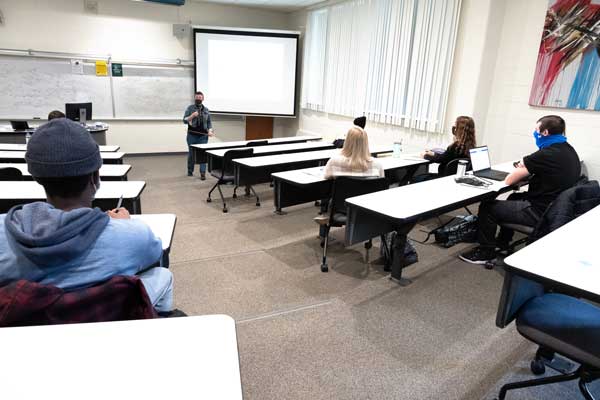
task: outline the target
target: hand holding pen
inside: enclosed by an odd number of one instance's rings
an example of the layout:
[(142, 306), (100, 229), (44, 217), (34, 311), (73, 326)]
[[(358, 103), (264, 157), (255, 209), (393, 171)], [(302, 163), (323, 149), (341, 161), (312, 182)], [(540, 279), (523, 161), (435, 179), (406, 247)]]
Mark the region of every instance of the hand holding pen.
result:
[(129, 219), (130, 215), (127, 209), (123, 207), (121, 207), (123, 199), (123, 198), (122, 194), (120, 197), (116, 208), (111, 210), (107, 211), (107, 213), (111, 218), (118, 219)]

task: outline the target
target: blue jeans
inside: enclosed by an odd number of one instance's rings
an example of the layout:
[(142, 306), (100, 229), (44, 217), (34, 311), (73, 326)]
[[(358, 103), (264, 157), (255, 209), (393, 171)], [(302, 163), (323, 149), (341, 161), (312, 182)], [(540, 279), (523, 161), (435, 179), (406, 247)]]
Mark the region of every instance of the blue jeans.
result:
[(158, 312), (170, 312), (173, 308), (173, 277), (171, 271), (165, 268), (159, 267), (153, 267), (137, 275), (143, 283), (151, 303)]
[[(190, 146), (194, 144), (204, 144), (208, 142), (208, 135), (194, 135), (187, 133), (188, 157), (188, 174), (192, 174), (194, 170), (194, 157), (192, 148)], [(201, 173), (205, 173), (206, 169), (206, 163), (202, 163), (199, 168)]]

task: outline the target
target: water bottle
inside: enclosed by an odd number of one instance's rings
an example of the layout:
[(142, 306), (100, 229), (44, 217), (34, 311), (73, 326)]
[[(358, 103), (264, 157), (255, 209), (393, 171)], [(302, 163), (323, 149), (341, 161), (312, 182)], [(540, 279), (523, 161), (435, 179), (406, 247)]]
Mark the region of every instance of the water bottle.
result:
[(466, 174), (466, 170), (468, 163), (468, 161), (464, 160), (459, 160), (458, 163), (456, 175), (457, 177), (461, 177), (465, 175)]
[(400, 141), (395, 141), (393, 145), (393, 157), (398, 158), (400, 158), (402, 153), (402, 139), (398, 140)]
[(27, 146), (32, 135), (30, 131), (26, 132), (25, 136), (26, 146)]

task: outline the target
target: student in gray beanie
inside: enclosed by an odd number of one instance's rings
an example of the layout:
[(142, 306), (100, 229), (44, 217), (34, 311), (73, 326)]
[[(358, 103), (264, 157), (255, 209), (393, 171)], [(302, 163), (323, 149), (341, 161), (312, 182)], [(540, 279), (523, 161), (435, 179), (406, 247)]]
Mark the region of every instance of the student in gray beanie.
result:
[(21, 279), (56, 286), (65, 290), (75, 290), (91, 286), (107, 280), (116, 275), (139, 276), (143, 283), (153, 305), (159, 313), (170, 312), (172, 308), (173, 279), (170, 270), (160, 267), (148, 268), (161, 262), (162, 243), (143, 222), (131, 219), (127, 210), (123, 208), (105, 213), (97, 208), (92, 208), (92, 202), (101, 185), (99, 174), (102, 161), (98, 146), (87, 131), (77, 123), (60, 117), (51, 121), (37, 129), (29, 142), (25, 158), (32, 177), (45, 188), (47, 202), (37, 202), (13, 207), (7, 214), (0, 215), (0, 286)]

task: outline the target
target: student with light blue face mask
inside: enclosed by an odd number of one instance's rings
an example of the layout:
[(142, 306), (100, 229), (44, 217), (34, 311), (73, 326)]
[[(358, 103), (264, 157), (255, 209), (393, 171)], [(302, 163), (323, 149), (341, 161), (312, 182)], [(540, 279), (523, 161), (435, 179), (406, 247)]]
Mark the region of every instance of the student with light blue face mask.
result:
[(497, 225), (508, 223), (535, 227), (548, 206), (552, 203), (561, 192), (575, 185), (581, 174), (580, 160), (574, 148), (567, 142), (565, 121), (559, 116), (553, 115), (541, 117), (537, 122), (533, 135), (538, 150), (522, 159), (516, 166), (515, 170), (505, 178), (505, 184), (512, 185), (529, 178), (529, 188), (527, 192), (513, 194), (506, 200), (495, 200), (482, 202), (479, 207), (478, 222), (478, 238), (479, 246), (458, 256), (464, 261), (475, 264), (485, 264), (493, 261), (496, 257), (496, 248), (505, 249), (512, 238), (513, 232), (502, 228), (497, 239), (496, 237)]

